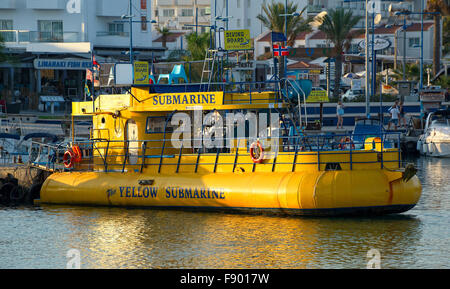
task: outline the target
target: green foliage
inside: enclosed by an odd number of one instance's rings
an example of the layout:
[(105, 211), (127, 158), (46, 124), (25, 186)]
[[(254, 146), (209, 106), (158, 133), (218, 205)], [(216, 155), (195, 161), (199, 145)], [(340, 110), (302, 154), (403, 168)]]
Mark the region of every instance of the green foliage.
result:
[(446, 16), (445, 18), (444, 16), (443, 29), (443, 37), (444, 55), (450, 53), (450, 16)]
[(334, 56), (336, 60), (335, 79), (335, 85), (333, 93), (334, 97), (339, 97), (340, 81), (342, 74), (342, 64), (343, 58), (342, 56), (345, 51), (350, 48), (351, 43), (354, 37), (358, 36), (363, 31), (359, 30), (354, 31), (353, 29), (362, 18), (359, 16), (354, 16), (352, 10), (344, 10), (342, 7), (337, 9), (332, 9), (324, 16), (320, 18), (319, 22), (323, 23), (319, 26), (319, 30), (325, 33), (328, 41), (330, 41), (333, 45)]
[(261, 21), (264, 26), (270, 30), (275, 32), (279, 32), (284, 34), (286, 32), (285, 21), (287, 17), (287, 34), (286, 36), (288, 40), (287, 42), (288, 46), (293, 46), (297, 35), (303, 32), (310, 31), (311, 29), (309, 25), (310, 19), (305, 20), (303, 16), (306, 10), (306, 6), (302, 9), (299, 16), (279, 16), (286, 13), (288, 14), (292, 14), (298, 11), (298, 5), (288, 1), (285, 12), (285, 7), (284, 3), (274, 3), (272, 0), (272, 3), (263, 5), (262, 9), (264, 13), (257, 16), (257, 19)]
[(162, 45), (165, 49), (166, 48), (167, 42), (167, 37), (171, 34), (170, 29), (166, 27), (161, 27), (159, 26), (155, 29), (158, 31), (162, 38)]
[(442, 75), (432, 84), (441, 86), (443, 88), (449, 89), (450, 87), (450, 76), (449, 76)]
[(198, 34), (194, 32), (191, 33), (187, 35), (186, 34), (187, 47), (187, 51), (188, 53), (184, 58), (185, 61), (189, 61), (204, 60), (206, 51), (210, 46), (210, 34), (208, 33)]

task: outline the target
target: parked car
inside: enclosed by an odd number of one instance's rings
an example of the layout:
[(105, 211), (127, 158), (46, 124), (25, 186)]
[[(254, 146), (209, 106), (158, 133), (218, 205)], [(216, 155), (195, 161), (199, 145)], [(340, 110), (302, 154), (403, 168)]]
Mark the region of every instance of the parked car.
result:
[(353, 100), (358, 96), (366, 94), (361, 90), (353, 90), (349, 89), (351, 90), (347, 90), (347, 92), (342, 95), (342, 98), (347, 101), (349, 101)]

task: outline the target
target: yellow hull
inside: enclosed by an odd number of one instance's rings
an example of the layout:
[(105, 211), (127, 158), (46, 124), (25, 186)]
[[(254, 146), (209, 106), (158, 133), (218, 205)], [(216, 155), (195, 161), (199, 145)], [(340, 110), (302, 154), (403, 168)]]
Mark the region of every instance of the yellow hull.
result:
[(402, 180), (402, 173), (383, 170), (356, 170), (352, 171), (315, 171), (260, 173), (221, 173), (199, 174), (152, 174), (104, 172), (57, 173), (50, 176), (42, 186), (40, 203), (47, 204), (88, 205), (109, 206), (175, 208), (192, 209), (268, 211), (302, 215), (374, 214), (389, 213), (399, 213), (409, 210), (417, 204), (421, 194), (421, 185), (416, 175), (406, 183)]

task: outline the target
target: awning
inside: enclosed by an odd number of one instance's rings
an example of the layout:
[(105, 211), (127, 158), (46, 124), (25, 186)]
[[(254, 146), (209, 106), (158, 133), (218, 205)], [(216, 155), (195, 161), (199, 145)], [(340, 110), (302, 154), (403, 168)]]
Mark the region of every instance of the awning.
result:
[(65, 102), (64, 98), (61, 96), (40, 96), (40, 101), (43, 102)]

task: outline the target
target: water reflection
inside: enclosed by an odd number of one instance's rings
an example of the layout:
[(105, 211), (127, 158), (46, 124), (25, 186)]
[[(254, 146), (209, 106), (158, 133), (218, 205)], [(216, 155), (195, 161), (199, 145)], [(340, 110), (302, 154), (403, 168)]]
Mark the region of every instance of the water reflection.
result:
[(48, 207), (48, 212), (64, 215), (73, 228), (66, 239), (68, 247), (80, 249), (82, 257), (82, 266), (89, 268), (337, 268), (364, 268), (367, 262), (365, 253), (372, 248), (378, 248), (384, 256), (391, 255), (405, 256), (412, 265), (415, 261), (413, 258), (416, 244), (421, 237), (420, 220), (413, 216), (396, 216), (372, 219), (340, 218), (336, 219), (322, 218), (298, 218), (286, 217), (184, 212), (180, 211), (136, 210), (85, 208), (62, 208)]
[(423, 185), (423, 195), (417, 207), (405, 214), (374, 218), (309, 218), (256, 215), (154, 210), (134, 210), (115, 208), (56, 207), (52, 206), (35, 209), (0, 209), (0, 268), (65, 268), (67, 263), (66, 252), (70, 249), (80, 249), (82, 268), (365, 268), (368, 260), (366, 254), (373, 247), (381, 252), (381, 267), (386, 268), (450, 268), (450, 227), (449, 174), (450, 160), (423, 159), (414, 160), (419, 168), (419, 176)]

